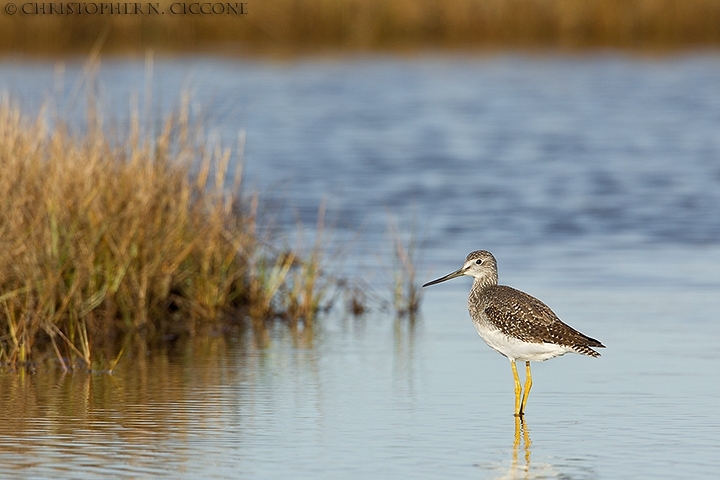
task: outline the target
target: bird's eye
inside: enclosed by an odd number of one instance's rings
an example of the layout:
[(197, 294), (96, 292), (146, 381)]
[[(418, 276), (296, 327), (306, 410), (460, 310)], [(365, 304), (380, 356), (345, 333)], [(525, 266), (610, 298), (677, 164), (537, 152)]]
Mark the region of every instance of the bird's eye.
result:
[(475, 262), (475, 264), (480, 265), (482, 264), (482, 259), (477, 259)]

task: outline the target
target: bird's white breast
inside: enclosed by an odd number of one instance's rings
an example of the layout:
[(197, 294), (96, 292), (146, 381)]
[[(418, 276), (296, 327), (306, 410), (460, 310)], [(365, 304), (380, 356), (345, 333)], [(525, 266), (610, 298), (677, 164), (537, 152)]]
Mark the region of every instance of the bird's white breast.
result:
[(513, 337), (507, 335), (486, 322), (473, 322), (478, 333), (488, 346), (505, 356), (511, 361), (542, 361), (574, 351), (571, 347), (564, 346), (550, 343), (535, 343), (525, 342)]

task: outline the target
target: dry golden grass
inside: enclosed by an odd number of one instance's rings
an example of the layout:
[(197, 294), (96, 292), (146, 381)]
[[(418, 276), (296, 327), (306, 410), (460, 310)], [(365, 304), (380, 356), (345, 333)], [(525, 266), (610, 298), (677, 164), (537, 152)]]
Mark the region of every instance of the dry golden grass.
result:
[(257, 329), (273, 318), (311, 323), (329, 281), (321, 278), (320, 245), (316, 245), (306, 261), (299, 252), (277, 254), (257, 232), (257, 197), (239, 197), (240, 173), (229, 178), (231, 151), (198, 147), (207, 144), (206, 138), (189, 124), (186, 108), (168, 118), (156, 136), (143, 135), (138, 121), (134, 119), (125, 138), (111, 139), (97, 116), (91, 113), (87, 131), (75, 136), (59, 123), (50, 128), (42, 113), (36, 120), (23, 117), (18, 106), (5, 101), (0, 107), (0, 363), (23, 364), (53, 355), (68, 369), (80, 360), (83, 365), (112, 370), (129, 338), (140, 336), (149, 344), (163, 338), (185, 337), (243, 322), (249, 317)]
[(419, 0), (268, 0), (246, 2), (247, 15), (172, 15), (168, 13), (173, 0), (160, 0), (159, 9), (167, 14), (44, 15), (0, 14), (0, 50), (7, 52), (31, 52), (46, 54), (87, 52), (97, 39), (108, 33), (104, 52), (141, 52), (148, 48), (175, 51), (211, 48), (240, 53), (265, 50), (348, 49), (497, 46), (532, 47), (594, 47), (667, 48), (720, 44), (720, 2), (716, 0), (457, 0), (450, 2)]

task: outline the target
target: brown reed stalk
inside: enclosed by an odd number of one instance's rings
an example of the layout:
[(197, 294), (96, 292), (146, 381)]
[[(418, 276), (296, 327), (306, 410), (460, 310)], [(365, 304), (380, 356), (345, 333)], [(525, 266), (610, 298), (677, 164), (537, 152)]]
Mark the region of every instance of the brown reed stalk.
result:
[(318, 218), (315, 233), (315, 240), (312, 248), (304, 257), (295, 259), (288, 288), (285, 293), (286, 309), (289, 319), (296, 324), (299, 320), (303, 320), (305, 326), (311, 326), (320, 307), (321, 300), (325, 297), (330, 284), (330, 279), (323, 270), (322, 264), (324, 259), (325, 207), (324, 201), (318, 210)]
[(418, 279), (417, 265), (419, 250), (416, 227), (413, 226), (408, 238), (404, 240), (395, 223), (390, 221), (388, 228), (393, 247), (393, 278), (394, 290), (393, 305), (398, 316), (407, 316), (412, 319), (418, 313), (422, 296), (420, 283)]

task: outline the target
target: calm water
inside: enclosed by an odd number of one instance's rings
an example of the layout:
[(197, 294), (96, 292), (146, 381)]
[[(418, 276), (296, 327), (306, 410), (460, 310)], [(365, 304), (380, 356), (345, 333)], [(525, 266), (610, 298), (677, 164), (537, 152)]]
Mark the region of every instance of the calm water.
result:
[[(224, 143), (233, 145), (240, 129), (247, 131), (245, 155), (248, 182), (278, 204), (281, 224), (293, 227), (296, 216), (311, 225), (324, 198), (339, 242), (362, 232), (345, 259), (345, 270), (384, 285), (388, 250), (387, 221), (392, 217), (407, 231), (415, 222), (424, 241), (423, 281), (457, 269), (470, 249), (487, 248), (498, 256), (501, 280), (544, 299), (563, 320), (608, 345), (599, 359), (569, 356), (533, 365), (534, 383), (524, 426), (514, 424), (512, 376), (506, 360), (482, 344), (468, 319), (464, 303), (470, 280), (457, 280), (426, 290), (421, 316), (413, 323), (376, 310), (357, 320), (335, 311), (311, 332), (273, 332), (268, 344), (248, 335), (199, 341), (180, 352), (125, 360), (114, 376), (39, 371), (32, 375), (0, 369), (0, 476), (43, 478), (118, 478), (710, 478), (720, 469), (720, 351), (720, 87), (720, 56), (692, 55), (657, 59), (618, 57), (361, 58), (349, 60), (316, 59), (279, 63), (193, 58), (156, 61), (149, 76), (142, 62), (105, 62), (97, 80), (111, 116), (122, 122), (133, 94), (151, 114), (172, 109), (185, 88)], [(51, 97), (57, 111), (81, 124), (82, 94), (74, 96), (80, 65), (0, 61), (0, 89), (11, 93), (31, 111)]]

